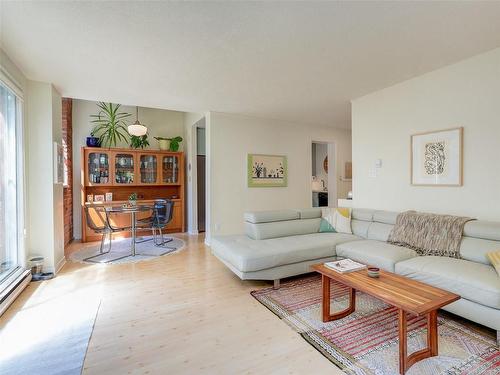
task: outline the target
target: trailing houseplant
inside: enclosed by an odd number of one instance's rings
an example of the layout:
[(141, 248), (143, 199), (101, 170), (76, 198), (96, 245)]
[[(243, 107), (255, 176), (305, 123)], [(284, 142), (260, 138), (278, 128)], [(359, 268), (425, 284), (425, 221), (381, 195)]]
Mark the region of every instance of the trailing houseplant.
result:
[(130, 146), (133, 148), (137, 149), (139, 148), (144, 149), (144, 148), (149, 146), (150, 145), (149, 143), (147, 134), (146, 134), (142, 136), (138, 136), (132, 135), (130, 139)]
[(159, 148), (162, 150), (167, 150), (175, 152), (179, 150), (180, 144), (181, 141), (182, 143), (183, 138), (179, 136), (171, 138), (159, 137), (154, 137), (159, 143)]
[(110, 103), (100, 102), (96, 104), (100, 110), (97, 115), (89, 115), (94, 120), (90, 121), (95, 125), (92, 131), (92, 134), (98, 137), (101, 145), (109, 148), (116, 145), (118, 141), (122, 141), (127, 142), (129, 137), (127, 129), (127, 125), (124, 120), (132, 114), (124, 112), (119, 112), (121, 105)]

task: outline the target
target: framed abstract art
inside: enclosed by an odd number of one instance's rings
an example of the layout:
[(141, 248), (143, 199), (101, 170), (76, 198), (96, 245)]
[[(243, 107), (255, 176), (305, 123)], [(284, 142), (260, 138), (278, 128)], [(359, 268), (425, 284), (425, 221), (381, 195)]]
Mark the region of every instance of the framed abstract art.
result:
[(411, 185), (434, 186), (462, 186), (463, 180), (463, 127), (451, 129), (417, 134), (411, 136)]

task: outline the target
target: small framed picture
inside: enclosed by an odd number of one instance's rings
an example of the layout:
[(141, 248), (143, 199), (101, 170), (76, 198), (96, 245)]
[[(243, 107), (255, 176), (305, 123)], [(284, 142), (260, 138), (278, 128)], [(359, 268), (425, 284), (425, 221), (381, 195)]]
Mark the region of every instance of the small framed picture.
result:
[(463, 127), (457, 128), (411, 135), (411, 185), (436, 186), (462, 186), (463, 162)]
[(248, 154), (247, 165), (248, 170), (247, 175), (247, 179), (248, 187), (287, 187), (287, 157), (284, 155), (272, 155), (252, 154)]
[(108, 192), (105, 194), (105, 198), (106, 202), (112, 201), (113, 199), (113, 194), (112, 192)]
[(94, 195), (94, 202), (104, 202), (105, 200), (105, 196), (101, 194), (102, 195), (96, 195), (98, 194)]
[(63, 146), (55, 141), (53, 144), (53, 173), (54, 184), (62, 184), (67, 187), (67, 180), (65, 183), (64, 162), (64, 157)]
[(92, 203), (94, 200), (93, 194), (88, 194), (87, 197), (87, 202)]

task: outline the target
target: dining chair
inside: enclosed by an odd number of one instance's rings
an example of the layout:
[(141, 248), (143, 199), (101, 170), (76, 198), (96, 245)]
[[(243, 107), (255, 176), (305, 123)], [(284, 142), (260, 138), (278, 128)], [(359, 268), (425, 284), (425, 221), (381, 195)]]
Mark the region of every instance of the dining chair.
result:
[[(113, 233), (131, 230), (129, 226), (123, 227), (119, 227), (113, 224), (109, 214), (105, 207), (100, 205), (89, 205), (84, 207), (86, 220), (88, 226), (97, 233), (102, 234), (101, 242), (98, 254), (83, 259), (83, 261), (87, 261), (97, 263), (107, 263), (128, 257), (129, 255), (122, 256), (104, 261), (100, 261), (92, 260), (95, 258), (111, 252), (112, 244), (112, 237)], [(104, 251), (105, 238), (109, 235), (109, 242), (108, 249)]]
[[(152, 223), (152, 228), (153, 232), (154, 242), (156, 246), (163, 246), (168, 247), (165, 244), (173, 241), (173, 238), (164, 239), (163, 232), (171, 221), (173, 217), (173, 208), (174, 202), (170, 200), (158, 200), (154, 205), (154, 213)], [(158, 231), (160, 235), (160, 242), (157, 241), (157, 236), (156, 231)]]
[[(111, 249), (111, 232), (108, 227), (106, 217), (106, 212), (104, 207), (102, 206), (89, 205), (84, 207), (86, 222), (89, 228), (90, 228), (97, 233), (102, 235), (99, 251), (99, 254), (89, 257), (84, 259), (84, 261), (89, 261), (93, 258), (108, 253)], [(106, 237), (109, 233), (109, 246), (107, 251), (103, 251)]]
[(173, 238), (164, 238), (164, 231), (173, 218), (173, 208), (174, 202), (168, 199), (158, 199), (154, 201), (153, 212), (151, 217), (138, 221), (138, 225), (143, 229), (151, 229), (153, 234), (153, 238), (139, 241), (142, 242), (153, 240), (156, 247), (164, 247), (170, 250), (159, 255), (164, 255), (172, 250), (176, 250), (176, 248), (167, 246), (168, 243), (173, 242)]

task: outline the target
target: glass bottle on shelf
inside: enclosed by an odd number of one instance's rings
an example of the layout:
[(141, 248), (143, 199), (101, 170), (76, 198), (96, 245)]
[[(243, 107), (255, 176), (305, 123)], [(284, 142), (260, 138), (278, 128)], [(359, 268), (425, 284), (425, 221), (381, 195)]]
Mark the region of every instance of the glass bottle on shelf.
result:
[(140, 160), (140, 173), (141, 183), (157, 183), (157, 159), (156, 155), (141, 155)]
[(115, 159), (115, 182), (122, 184), (130, 184), (134, 182), (134, 159), (133, 155), (129, 154), (116, 154)]
[(166, 183), (177, 183), (178, 181), (178, 173), (179, 175), (178, 166), (178, 157), (176, 156), (163, 156), (162, 170), (163, 182)]
[(104, 153), (93, 153), (95, 152), (89, 154), (87, 163), (88, 165), (88, 178), (90, 183), (95, 184), (105, 184), (109, 182), (109, 168), (108, 155)]

